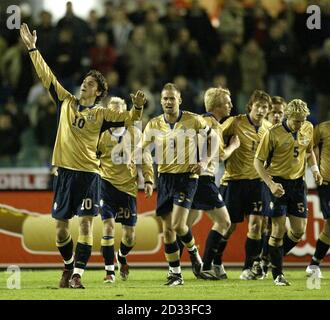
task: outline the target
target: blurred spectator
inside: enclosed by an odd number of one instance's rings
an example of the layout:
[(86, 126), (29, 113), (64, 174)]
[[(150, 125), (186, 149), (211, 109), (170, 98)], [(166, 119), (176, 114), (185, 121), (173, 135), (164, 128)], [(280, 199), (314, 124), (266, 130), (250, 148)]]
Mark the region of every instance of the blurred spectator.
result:
[(241, 92), (242, 94), (240, 102), (238, 104), (238, 111), (241, 113), (245, 113), (245, 105), (249, 97), (255, 89), (261, 89), (261, 90), (265, 88), (264, 81), (264, 77), (266, 73), (266, 65), (263, 52), (260, 48), (257, 43), (254, 39), (250, 39), (244, 47), (239, 57), (241, 73), (242, 81), (242, 88)]
[(283, 97), (287, 100), (292, 99), (292, 82), (293, 80), (291, 75), (293, 71), (293, 59), (295, 59), (295, 46), (288, 32), (288, 24), (283, 20), (279, 20), (270, 28), (270, 37), (265, 47), (268, 76), (268, 90), (270, 95), (278, 95)]
[(196, 101), (197, 99), (197, 93), (195, 89), (191, 85), (185, 76), (181, 75), (177, 75), (174, 79), (174, 83), (181, 93), (181, 97), (183, 102), (182, 105), (184, 110), (196, 113), (200, 113), (204, 112), (203, 105), (197, 105)]
[(237, 0), (228, 0), (224, 2), (224, 7), (221, 11), (219, 19), (220, 20), (219, 31), (222, 41), (231, 41), (235, 43), (241, 43), (243, 39), (244, 31), (244, 20), (243, 13), (244, 15), (244, 10), (241, 3)]
[(128, 18), (129, 16), (130, 21), (135, 25), (140, 25), (144, 23), (145, 22), (146, 10), (147, 4), (145, 0), (136, 0), (135, 3), (135, 7), (133, 11), (129, 13)]
[(76, 81), (81, 67), (81, 52), (79, 48), (73, 38), (73, 33), (71, 29), (65, 29), (67, 28), (59, 30), (58, 39), (55, 47), (53, 51), (53, 54), (55, 58), (54, 66), (54, 70), (58, 78), (62, 83), (67, 90), (72, 91), (74, 87)]
[(115, 96), (124, 98), (127, 96), (129, 96), (126, 88), (125, 85), (121, 84), (120, 81), (119, 75), (117, 71), (113, 70), (114, 71), (109, 72), (105, 75), (109, 88), (108, 94), (110, 97)]
[(26, 100), (29, 90), (33, 83), (33, 71), (29, 55), (21, 39), (19, 39), (16, 45), (12, 46), (7, 50), (2, 58), (1, 63), (1, 69), (3, 81), (8, 83), (12, 96), (15, 97), (15, 101), (20, 104), (24, 104)]
[(0, 148), (0, 162), (9, 161), (14, 167), (16, 162), (16, 157), (21, 147), (21, 142), (20, 137), (23, 130), (29, 126), (29, 121), (27, 116), (19, 111), (18, 107), (13, 98), (12, 98), (7, 101), (4, 107), (4, 111), (0, 113), (0, 141), (1, 139)]
[(87, 21), (88, 26), (89, 30), (89, 36), (88, 43), (93, 43), (95, 39), (96, 34), (100, 31), (99, 17), (98, 16), (97, 11), (93, 9), (94, 10), (90, 10), (89, 13)]
[(225, 42), (222, 47), (221, 50), (216, 58), (215, 62), (212, 67), (213, 75), (221, 73), (226, 77), (226, 86), (224, 87), (229, 87), (231, 92), (231, 98), (234, 105), (236, 104), (236, 98), (239, 91), (241, 87), (241, 73), (240, 66), (238, 58), (238, 54), (234, 45), (230, 42)]
[(166, 8), (166, 12), (165, 16), (160, 19), (160, 20), (162, 24), (165, 28), (166, 29), (168, 38), (170, 42), (171, 43), (176, 40), (177, 35), (177, 31), (185, 27), (185, 21), (180, 14), (177, 8), (173, 3), (174, 2), (171, 2), (167, 4)]
[(148, 42), (146, 35), (146, 29), (142, 26), (137, 26), (134, 30), (131, 38), (126, 47), (125, 54), (126, 58), (127, 76), (127, 82), (129, 87), (131, 86), (133, 81), (139, 81), (148, 87), (152, 89), (154, 82), (154, 66), (160, 62), (159, 50), (152, 43)]
[(315, 87), (316, 92), (317, 112), (317, 118), (318, 122), (327, 121), (325, 120), (330, 120), (330, 37), (324, 41), (323, 48), (323, 52), (317, 60), (313, 67), (312, 73), (313, 75), (313, 83)]
[(203, 54), (207, 57), (214, 57), (217, 53), (219, 49), (219, 43), (217, 33), (215, 29), (212, 25), (210, 21), (209, 17), (205, 9), (200, 5), (199, 0), (191, 0), (191, 5), (186, 14), (185, 18), (187, 27), (189, 30), (191, 35), (197, 40), (199, 47)]
[(258, 43), (261, 48), (264, 48), (266, 42), (268, 38), (268, 31), (270, 27), (270, 18), (267, 13), (258, 1), (255, 6), (246, 10), (244, 17), (244, 39), (245, 41), (253, 37)]
[(89, 51), (91, 63), (91, 68), (100, 71), (103, 75), (113, 70), (115, 64), (117, 59), (117, 55), (113, 47), (109, 45), (107, 33), (103, 32), (97, 32), (96, 37), (95, 46), (92, 46)]
[(158, 48), (160, 57), (164, 57), (167, 53), (169, 49), (169, 44), (166, 30), (164, 26), (159, 22), (158, 10), (156, 7), (152, 6), (147, 11), (144, 25), (148, 42), (152, 44), (156, 47)]
[(62, 29), (71, 30), (71, 31), (73, 35), (73, 39), (75, 42), (77, 47), (85, 49), (88, 45), (88, 43), (90, 32), (87, 22), (80, 18), (75, 15), (74, 12), (72, 2), (70, 2), (70, 1), (66, 3), (66, 11), (65, 16), (58, 21), (57, 25), (57, 29), (62, 30)]
[(112, 31), (113, 41), (114, 46), (118, 54), (118, 55), (122, 55), (126, 46), (130, 36), (133, 30), (133, 25), (129, 20), (127, 16), (127, 14), (123, 8), (118, 8), (113, 14), (113, 21), (111, 31)]
[(208, 69), (203, 55), (201, 52), (197, 41), (193, 39), (189, 41), (188, 46), (179, 51), (179, 53), (173, 58), (172, 65), (172, 76), (180, 75), (184, 75), (190, 82), (190, 83), (194, 85), (196, 89), (202, 89), (202, 81), (206, 79)]
[(36, 109), (37, 121), (34, 127), (34, 134), (39, 148), (39, 158), (48, 166), (51, 162), (51, 152), (55, 141), (57, 129), (57, 111), (56, 106), (47, 93), (40, 96), (34, 108)]
[(38, 48), (46, 61), (51, 65), (53, 65), (54, 61), (53, 51), (54, 45), (56, 38), (56, 31), (52, 23), (52, 16), (50, 12), (46, 11), (41, 11), (40, 15), (39, 16), (40, 21), (36, 28), (37, 33), (38, 37)]
[(114, 13), (116, 12), (116, 9), (115, 9), (113, 4), (112, 1), (106, 1), (104, 4), (104, 11), (103, 9), (104, 14), (99, 20), (99, 24), (100, 30), (107, 32), (109, 39), (112, 40), (112, 25)]

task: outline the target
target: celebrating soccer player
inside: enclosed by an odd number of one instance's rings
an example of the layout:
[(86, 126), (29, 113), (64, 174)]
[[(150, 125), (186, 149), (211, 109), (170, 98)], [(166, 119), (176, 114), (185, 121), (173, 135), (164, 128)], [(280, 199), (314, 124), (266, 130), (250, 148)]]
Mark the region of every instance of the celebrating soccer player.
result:
[[(54, 198), (52, 210), (52, 215), (56, 222), (56, 244), (63, 258), (65, 266), (60, 283), (60, 287), (84, 288), (81, 282), (81, 277), (85, 269), (91, 253), (93, 241), (92, 228), (93, 217), (99, 212), (99, 160), (96, 156), (97, 146), (101, 130), (112, 126), (123, 125), (125, 121), (139, 120), (142, 115), (142, 108), (146, 101), (144, 93), (139, 91), (131, 97), (134, 105), (130, 112), (121, 113), (96, 105), (107, 93), (107, 85), (104, 77), (100, 72), (93, 70), (86, 75), (80, 87), (80, 98), (76, 98), (62, 87), (36, 48), (37, 35), (35, 30), (32, 35), (27, 25), (23, 24), (20, 30), (21, 36), (29, 52), (36, 71), (44, 86), (50, 93), (57, 106), (58, 116), (58, 126), (56, 140), (53, 152), (52, 165), (58, 167), (54, 188)], [(73, 256), (73, 242), (69, 230), (69, 220), (75, 215), (79, 216), (79, 235), (75, 253), (75, 262)]]
[[(304, 180), (306, 156), (308, 163), (311, 167), (315, 180), (318, 185), (322, 185), (322, 177), (319, 171), (313, 149), (313, 125), (305, 120), (310, 113), (306, 103), (299, 99), (294, 99), (287, 106), (285, 110), (285, 120), (281, 123), (269, 129), (263, 137), (257, 150), (254, 163), (256, 169), (268, 187), (269, 206), (265, 212), (272, 219), (272, 229), (269, 241), (269, 252), (272, 268), (272, 272), (275, 285), (282, 286), (290, 285), (283, 273), (283, 256), (287, 254), (299, 241), (305, 233), (307, 218), (307, 204), (306, 185)], [(290, 230), (286, 233), (285, 220), (288, 215), (290, 222)]]

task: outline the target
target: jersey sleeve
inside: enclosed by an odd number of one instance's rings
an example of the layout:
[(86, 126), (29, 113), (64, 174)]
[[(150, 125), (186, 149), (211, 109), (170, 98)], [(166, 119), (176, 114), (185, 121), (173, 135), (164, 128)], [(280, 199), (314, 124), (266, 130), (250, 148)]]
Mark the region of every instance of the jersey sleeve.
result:
[(222, 134), (223, 137), (229, 137), (233, 135), (234, 133), (235, 118), (236, 117), (229, 117), (228, 119), (221, 124)]
[(313, 134), (313, 141), (314, 147), (317, 147), (320, 143), (321, 141), (320, 128), (318, 124), (314, 129)]
[(154, 174), (153, 163), (151, 146), (154, 141), (154, 137), (152, 133), (152, 126), (150, 121), (146, 126), (143, 133), (142, 138), (142, 171), (145, 182), (147, 181), (153, 183), (154, 183)]
[(262, 137), (259, 145), (258, 146), (255, 156), (256, 159), (263, 161), (263, 162), (268, 160), (273, 148), (271, 140), (271, 134), (270, 130), (267, 130)]
[(29, 54), (38, 76), (42, 82), (43, 86), (49, 91), (51, 95), (58, 107), (62, 104), (60, 103), (67, 98), (72, 96), (68, 91), (64, 89), (62, 85), (60, 84), (50, 68), (49, 67), (38, 50), (32, 50)]
[(133, 125), (134, 121), (138, 121), (142, 119), (143, 108), (139, 109), (133, 106), (130, 111), (126, 111), (122, 112), (114, 111), (113, 110), (109, 108), (105, 108), (103, 109), (105, 122), (103, 125), (103, 129), (106, 129), (112, 127), (117, 127), (128, 126)]

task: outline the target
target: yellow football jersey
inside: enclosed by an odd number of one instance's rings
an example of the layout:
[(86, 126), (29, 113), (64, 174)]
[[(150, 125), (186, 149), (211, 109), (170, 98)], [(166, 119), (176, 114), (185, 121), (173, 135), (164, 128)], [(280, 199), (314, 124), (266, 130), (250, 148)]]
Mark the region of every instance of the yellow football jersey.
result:
[(313, 146), (313, 127), (311, 123), (306, 121), (297, 133), (292, 133), (288, 127), (285, 121), (280, 124), (278, 124), (267, 130), (262, 139), (256, 153), (256, 158), (262, 161), (267, 161), (267, 172), (272, 176), (276, 176), (291, 180), (297, 179), (303, 176), (305, 172), (306, 162), (306, 153), (311, 153)]
[(137, 170), (136, 165), (133, 164), (132, 157), (134, 154), (135, 149), (138, 145), (141, 139), (142, 134), (138, 128), (132, 126), (130, 127), (110, 128), (102, 134), (99, 142), (98, 151), (100, 155), (100, 174), (102, 178), (108, 181), (119, 190), (136, 197), (138, 188), (137, 179)]
[(128, 112), (115, 112), (110, 109), (99, 106), (83, 107), (79, 105), (78, 99), (63, 88), (54, 75), (42, 57), (38, 50), (30, 52), (30, 56), (38, 75), (46, 89), (48, 89), (58, 107), (58, 126), (56, 139), (53, 154), (52, 163), (54, 166), (61, 167), (73, 170), (99, 173), (99, 160), (96, 156), (96, 151), (99, 138), (101, 131), (108, 127), (115, 126), (122, 126), (127, 122), (131, 123), (135, 120), (140, 120), (142, 116), (142, 110), (139, 110), (134, 107)]
[(240, 140), (240, 147), (234, 151), (230, 157), (224, 162), (225, 168), (224, 174), (221, 180), (221, 184), (225, 184), (229, 180), (239, 180), (246, 179), (251, 180), (260, 178), (254, 167), (254, 161), (255, 153), (260, 142), (262, 136), (271, 125), (267, 120), (263, 120), (261, 127), (256, 127), (252, 122), (248, 114), (240, 115), (228, 118), (221, 126), (223, 131), (223, 136), (225, 140), (234, 135), (238, 136)]
[[(180, 116), (175, 124), (171, 124), (166, 121), (164, 114), (154, 118), (149, 121), (143, 133), (143, 152), (148, 154), (148, 159), (151, 159), (150, 153), (151, 153), (150, 147), (154, 144), (155, 154), (155, 161), (158, 166), (158, 173), (183, 173), (191, 171), (191, 166), (197, 163), (198, 159), (197, 154), (197, 133), (205, 137), (211, 132), (205, 121), (201, 116), (187, 111), (180, 111)], [(146, 159), (146, 155), (144, 153), (144, 159)], [(199, 176), (195, 175), (193, 176), (197, 178)], [(149, 160), (149, 167), (151, 164)]]
[(215, 172), (216, 165), (219, 163), (219, 157), (222, 157), (224, 154), (224, 143), (222, 135), (222, 128), (220, 124), (214, 116), (210, 113), (207, 113), (203, 115), (203, 119), (205, 120), (208, 127), (214, 130), (218, 136), (219, 138), (219, 149), (218, 153), (215, 158), (210, 161), (208, 165), (206, 170), (200, 175), (203, 175), (214, 176)]
[(330, 121), (325, 121), (316, 126), (314, 130), (314, 146), (319, 146), (320, 164), (319, 162), (320, 168), (320, 172), (324, 180), (330, 182)]

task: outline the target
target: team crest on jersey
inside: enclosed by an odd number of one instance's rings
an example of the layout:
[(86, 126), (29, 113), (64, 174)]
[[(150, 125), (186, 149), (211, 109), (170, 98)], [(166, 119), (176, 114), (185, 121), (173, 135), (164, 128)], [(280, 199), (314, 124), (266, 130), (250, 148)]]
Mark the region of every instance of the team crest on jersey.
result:
[(310, 143), (310, 139), (307, 137), (302, 137), (299, 139), (299, 143), (305, 146), (306, 146)]
[(87, 121), (94, 122), (96, 121), (96, 113), (94, 113), (90, 112), (89, 114), (88, 112), (87, 118), (86, 116)]

